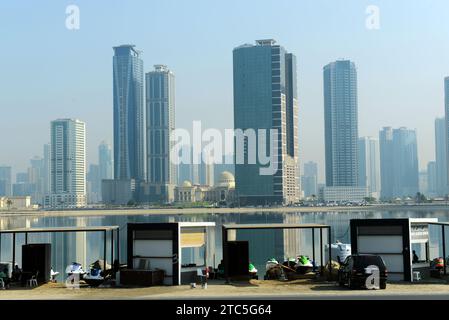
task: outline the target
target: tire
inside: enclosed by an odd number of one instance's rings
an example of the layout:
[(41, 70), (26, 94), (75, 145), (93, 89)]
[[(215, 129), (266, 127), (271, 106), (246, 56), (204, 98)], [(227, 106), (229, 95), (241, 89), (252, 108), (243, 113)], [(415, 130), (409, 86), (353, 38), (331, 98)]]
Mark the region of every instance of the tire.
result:
[(348, 287), (351, 289), (355, 289), (355, 287), (351, 279), (351, 277), (348, 277)]
[(337, 281), (339, 286), (342, 287), (345, 285), (344, 281), (342, 279), (340, 273), (338, 276), (338, 281)]
[(382, 290), (386, 289), (387, 284), (386, 281), (381, 281), (379, 286), (381, 290), (382, 288)]

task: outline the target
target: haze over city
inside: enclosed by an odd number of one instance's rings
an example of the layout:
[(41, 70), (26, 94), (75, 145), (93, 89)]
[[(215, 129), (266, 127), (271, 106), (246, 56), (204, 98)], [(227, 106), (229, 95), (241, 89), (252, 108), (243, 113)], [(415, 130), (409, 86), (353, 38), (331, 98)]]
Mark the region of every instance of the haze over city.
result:
[[(78, 118), (86, 122), (88, 163), (97, 163), (97, 146), (103, 139), (112, 143), (112, 47), (125, 43), (135, 44), (142, 53), (145, 73), (152, 70), (154, 64), (166, 64), (176, 74), (176, 127), (190, 129), (194, 120), (201, 120), (204, 128), (233, 128), (232, 49), (244, 43), (253, 43), (255, 39), (273, 38), (297, 56), (299, 108), (299, 141), (301, 162), (316, 161), (319, 165), (319, 180), (324, 181), (323, 65), (340, 58), (351, 59), (357, 66), (358, 85), (359, 136), (377, 137), (382, 126), (417, 128), (420, 169), (424, 169), (429, 161), (434, 159), (434, 119), (444, 115), (443, 78), (447, 76), (449, 23), (445, 15), (449, 8), (448, 2), (372, 1), (258, 1), (257, 6), (252, 2), (230, 1), (218, 3), (207, 1), (182, 2), (178, 1), (74, 1), (80, 9), (80, 30), (67, 30), (65, 23), (67, 2), (41, 1), (39, 7), (25, 1), (4, 2), (0, 3), (0, 24), (4, 49), (0, 53), (2, 68), (0, 105), (2, 110), (1, 143), (0, 164), (13, 166), (14, 173), (25, 170), (31, 157), (42, 154), (42, 145), (50, 140), (49, 122), (57, 118)], [(377, 5), (380, 11), (380, 28), (373, 30), (366, 27), (367, 5)]]
[[(339, 300), (339, 308), (362, 319), (364, 315), (340, 304), (352, 300), (449, 299), (449, 73), (449, 0), (89, 0), (0, 1), (1, 69), (0, 86), (0, 300), (20, 300), (21, 306), (2, 309), (22, 312), (24, 300), (81, 301), (79, 312), (84, 312), (86, 301), (114, 299), (112, 306), (93, 304), (94, 310), (136, 312), (135, 306), (118, 306), (119, 300), (156, 300), (155, 308), (145, 303), (145, 315), (159, 308), (155, 314), (211, 318), (227, 315), (273, 316), (281, 311), (302, 315), (335, 312), (334, 308), (298, 304), (302, 299), (320, 301)], [(52, 303), (51, 312), (45, 305), (46, 316), (68, 314), (66, 306), (59, 314)], [(274, 307), (281, 299), (292, 300), (292, 313), (286, 304)], [(416, 313), (427, 308), (404, 308)]]

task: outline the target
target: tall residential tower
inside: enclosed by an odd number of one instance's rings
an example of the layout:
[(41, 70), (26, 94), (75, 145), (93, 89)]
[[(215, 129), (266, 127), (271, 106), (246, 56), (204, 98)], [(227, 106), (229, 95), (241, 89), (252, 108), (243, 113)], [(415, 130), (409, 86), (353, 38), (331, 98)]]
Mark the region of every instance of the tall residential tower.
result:
[(169, 140), (171, 134), (175, 128), (175, 75), (164, 65), (155, 65), (153, 71), (146, 73), (146, 128), (147, 150), (147, 180), (149, 188), (149, 202), (170, 202), (174, 201), (174, 188), (177, 183), (177, 165), (170, 158), (170, 151), (175, 143)]
[(99, 146), (98, 149), (99, 163), (98, 161), (99, 169), (99, 176), (100, 180), (107, 179), (112, 179), (113, 177), (113, 164), (112, 149), (110, 145), (105, 141), (102, 141)]
[(12, 171), (10, 166), (0, 166), (0, 197), (3, 196), (11, 196), (12, 194)]
[[(241, 204), (295, 203), (299, 201), (298, 156), (298, 105), (296, 71), (296, 57), (281, 46), (276, 44), (275, 40), (257, 40), (255, 45), (246, 44), (233, 49), (233, 81), (234, 103), (234, 129), (243, 131), (243, 137), (236, 137), (235, 146), (235, 167), (236, 191)], [(267, 166), (259, 157), (254, 161), (250, 161), (251, 154), (261, 154), (260, 148), (268, 152), (269, 146), (277, 143), (277, 153), (271, 161), (276, 170), (271, 174), (262, 174), (262, 168)], [(254, 136), (244, 134), (247, 129), (256, 131)], [(239, 154), (243, 154), (244, 162), (238, 159)], [(270, 130), (278, 133), (271, 135)], [(266, 139), (261, 138), (261, 134), (265, 135)]]
[(416, 131), (402, 127), (394, 130), (390, 127), (385, 127), (379, 132), (381, 167), (381, 197), (386, 200), (398, 197), (414, 197), (419, 190), (419, 176)]
[(143, 91), (143, 62), (140, 57), (140, 52), (136, 50), (134, 45), (122, 45), (114, 48), (113, 67), (113, 92), (114, 146), (114, 179), (119, 180), (128, 180), (133, 179), (142, 182), (145, 178), (145, 170), (144, 137), (145, 139), (144, 122)]
[(447, 170), (448, 168), (446, 148), (446, 131), (445, 118), (436, 118), (435, 121), (435, 190), (432, 190), (439, 196), (446, 196), (448, 193), (448, 175)]
[(372, 197), (379, 199), (380, 195), (380, 169), (379, 146), (378, 140), (374, 139), (370, 137), (360, 137), (358, 144), (359, 171), (358, 176), (359, 182), (359, 186), (367, 187), (370, 195)]
[(50, 194), (46, 196), (45, 205), (49, 207), (69, 208), (84, 207), (86, 204), (86, 146), (85, 123), (79, 120), (67, 119), (59, 119), (51, 122), (50, 165)]
[(358, 184), (358, 129), (357, 72), (354, 63), (348, 60), (339, 60), (326, 65), (323, 69), (324, 91), (325, 144), (325, 155), (326, 187), (356, 187)]
[[(449, 77), (445, 77), (444, 82), (444, 92), (445, 114), (445, 147), (446, 159), (447, 160), (449, 160)], [(449, 165), (446, 160), (446, 163), (446, 169), (445, 167), (446, 175), (446, 181), (449, 185)]]

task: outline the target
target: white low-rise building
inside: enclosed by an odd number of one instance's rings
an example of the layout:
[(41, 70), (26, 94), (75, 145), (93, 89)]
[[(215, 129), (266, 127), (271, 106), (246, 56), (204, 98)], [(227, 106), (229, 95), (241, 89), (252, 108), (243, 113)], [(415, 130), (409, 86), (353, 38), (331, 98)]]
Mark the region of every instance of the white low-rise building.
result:
[(71, 209), (85, 207), (87, 202), (86, 194), (66, 193), (68, 194), (54, 194), (46, 195), (44, 199), (44, 207), (46, 208)]
[(362, 187), (340, 186), (334, 186), (330, 187), (324, 187), (320, 189), (319, 196), (320, 200), (327, 202), (361, 202), (365, 200), (365, 198), (369, 197), (369, 192), (367, 187)]
[(225, 171), (221, 173), (218, 183), (214, 186), (193, 185), (190, 181), (184, 181), (182, 185), (175, 187), (175, 201), (184, 203), (201, 202), (205, 201), (212, 202), (218, 202), (216, 203), (224, 202), (228, 204), (233, 203), (235, 199), (235, 178), (229, 171)]
[(0, 209), (2, 210), (6, 210), (13, 209), (11, 210), (32, 209), (31, 196), (12, 196), (10, 197), (0, 197)]

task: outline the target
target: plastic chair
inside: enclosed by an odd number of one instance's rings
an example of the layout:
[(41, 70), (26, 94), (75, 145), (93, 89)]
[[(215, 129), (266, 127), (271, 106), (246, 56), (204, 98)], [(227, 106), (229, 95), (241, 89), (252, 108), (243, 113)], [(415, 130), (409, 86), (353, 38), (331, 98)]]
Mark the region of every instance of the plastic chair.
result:
[(413, 274), (413, 280), (416, 281), (420, 281), (421, 279), (421, 275), (419, 271), (414, 271)]
[(31, 277), (31, 278), (27, 280), (27, 286), (30, 287), (35, 287), (33, 286), (37, 287), (38, 286), (37, 277), (39, 273), (40, 272), (36, 272), (36, 274)]
[(199, 268), (197, 270), (197, 277), (199, 278), (202, 288), (205, 289), (207, 288), (207, 275), (203, 273), (203, 270)]

